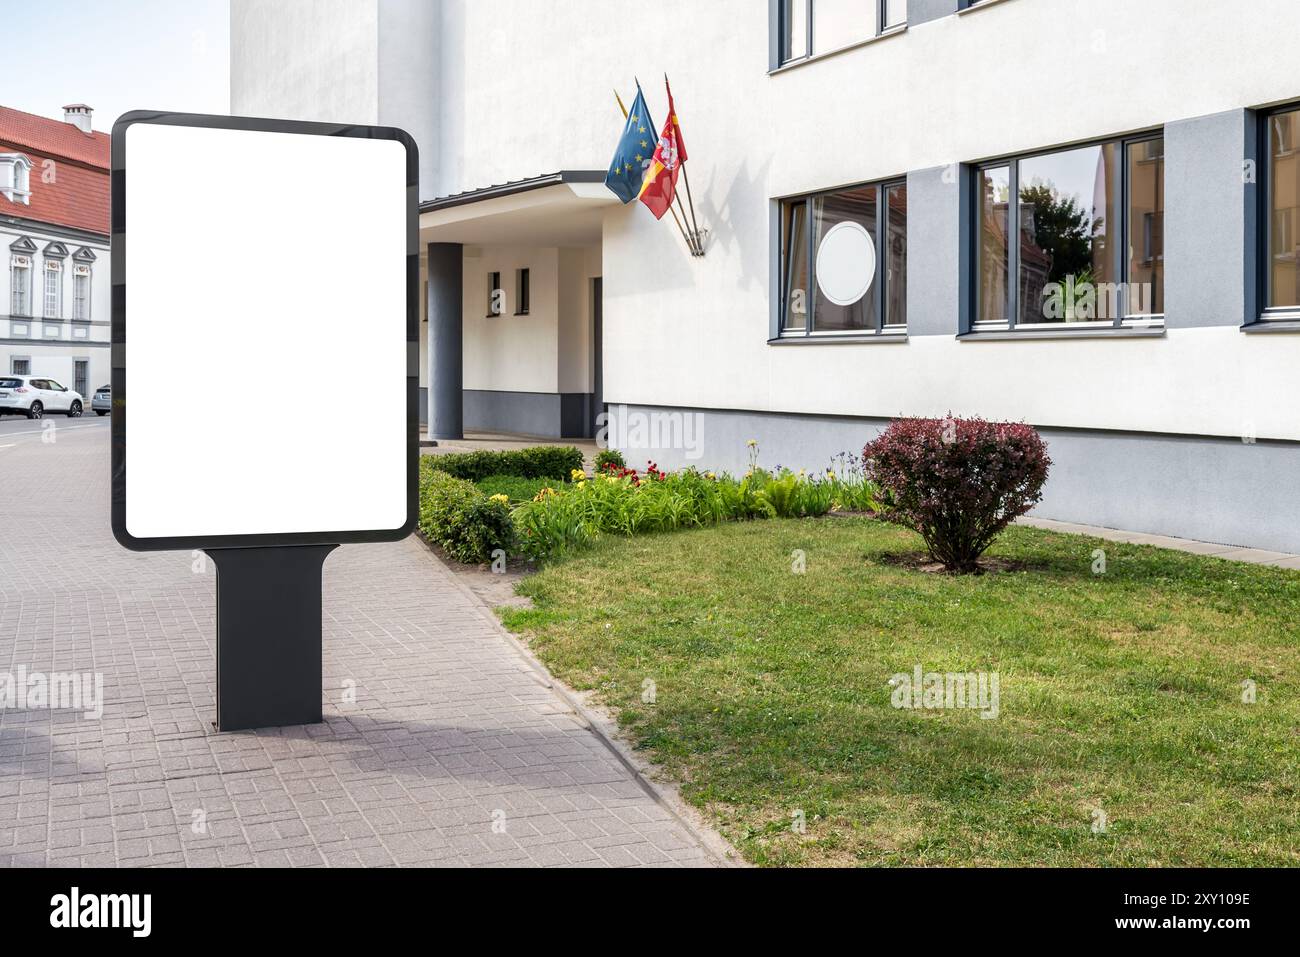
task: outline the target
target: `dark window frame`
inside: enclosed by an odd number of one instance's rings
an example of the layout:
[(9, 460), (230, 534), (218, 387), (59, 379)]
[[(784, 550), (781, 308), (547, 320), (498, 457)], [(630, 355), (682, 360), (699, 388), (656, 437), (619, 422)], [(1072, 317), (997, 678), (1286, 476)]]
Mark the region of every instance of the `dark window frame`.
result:
[(909, 24), (906, 18), (898, 25), (886, 28), (884, 24), (889, 0), (873, 0), (874, 12), (874, 33), (832, 48), (817, 51), (814, 42), (814, 5), (818, 0), (804, 0), (805, 5), (804, 18), (805, 53), (796, 57), (790, 54), (793, 36), (790, 30), (793, 0), (775, 0), (777, 7), (777, 68), (804, 62), (852, 48), (880, 37), (904, 31)]
[[(885, 324), (885, 310), (887, 306), (889, 211), (886, 194), (890, 188), (907, 187), (906, 177), (895, 177), (883, 180), (871, 181), (782, 198), (779, 202), (778, 262), (781, 274), (777, 332), (779, 338), (785, 340), (805, 338), (824, 340), (906, 336), (908, 324)], [(874, 300), (875, 328), (817, 332), (815, 328), (816, 274), (813, 221), (813, 203), (816, 199), (848, 191), (874, 188), (876, 196), (876, 221), (872, 236), (877, 258), (871, 293)], [(785, 210), (797, 205), (803, 206), (808, 280), (806, 294), (806, 311), (803, 329), (786, 329), (786, 320), (792, 276), (791, 235), (796, 220), (792, 214), (786, 222)]]
[[(74, 384), (72, 388), (74, 392), (78, 393), (83, 399), (88, 395), (89, 383), (90, 357), (79, 357), (73, 356), (73, 378)], [(80, 365), (84, 365), (84, 374), (81, 378), (82, 382), (78, 382), (77, 370)], [(79, 384), (83, 388), (78, 388)]]
[[(1129, 266), (1127, 253), (1133, 225), (1130, 221), (1130, 181), (1128, 163), (1131, 149), (1164, 137), (1163, 127), (1136, 133), (1056, 146), (989, 159), (968, 166), (969, 190), (968, 210), (969, 228), (966, 238), (970, 251), (968, 267), (963, 278), (967, 286), (965, 298), (969, 320), (959, 334), (1025, 329), (1027, 333), (1060, 330), (1071, 332), (1112, 328), (1164, 326), (1164, 313), (1127, 313), (1127, 297)], [(1119, 208), (1120, 241), (1115, 243), (1113, 267), (1125, 293), (1125, 306), (1113, 319), (1076, 322), (1045, 321), (1021, 324), (1017, 320), (1020, 310), (1020, 244), (1019, 163), (1025, 160), (1081, 149), (1118, 145), (1117, 167), (1120, 175)], [(981, 248), (982, 176), (985, 170), (1007, 168), (1008, 187), (1007, 314), (1003, 320), (981, 320), (979, 314), (982, 273), (980, 258)]]
[(495, 295), (498, 291), (502, 291), (500, 271), (488, 271), (488, 289), (486, 318), (499, 318), (505, 314), (504, 308), (499, 311), (494, 311), (494, 303)]

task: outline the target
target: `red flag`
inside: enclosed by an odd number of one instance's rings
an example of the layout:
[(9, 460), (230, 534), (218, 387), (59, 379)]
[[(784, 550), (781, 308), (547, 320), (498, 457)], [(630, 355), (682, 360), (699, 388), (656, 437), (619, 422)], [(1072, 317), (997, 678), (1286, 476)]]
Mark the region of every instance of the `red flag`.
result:
[(669, 106), (668, 115), (650, 163), (646, 170), (638, 198), (647, 206), (656, 218), (660, 219), (673, 203), (676, 184), (682, 164), (687, 158), (671, 90), (665, 77)]

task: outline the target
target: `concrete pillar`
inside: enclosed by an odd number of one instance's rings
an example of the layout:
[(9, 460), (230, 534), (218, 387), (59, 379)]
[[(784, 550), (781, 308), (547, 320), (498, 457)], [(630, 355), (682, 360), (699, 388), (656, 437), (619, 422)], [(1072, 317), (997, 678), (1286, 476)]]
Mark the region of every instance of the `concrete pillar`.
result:
[(428, 430), (431, 439), (463, 439), (463, 245), (456, 243), (430, 243), (427, 248), (428, 330), (428, 395), (429, 399)]

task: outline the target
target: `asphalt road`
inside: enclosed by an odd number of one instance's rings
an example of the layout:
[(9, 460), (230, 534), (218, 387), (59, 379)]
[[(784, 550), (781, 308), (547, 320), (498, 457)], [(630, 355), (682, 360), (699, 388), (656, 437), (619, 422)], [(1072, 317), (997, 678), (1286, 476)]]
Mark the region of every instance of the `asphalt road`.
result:
[(24, 416), (0, 415), (0, 448), (9, 442), (26, 441), (40, 441), (48, 423), (54, 423), (56, 430), (90, 428), (108, 430), (111, 419), (108, 415), (101, 417), (89, 412), (78, 418), (69, 418), (61, 413), (52, 413), (40, 420), (29, 420)]

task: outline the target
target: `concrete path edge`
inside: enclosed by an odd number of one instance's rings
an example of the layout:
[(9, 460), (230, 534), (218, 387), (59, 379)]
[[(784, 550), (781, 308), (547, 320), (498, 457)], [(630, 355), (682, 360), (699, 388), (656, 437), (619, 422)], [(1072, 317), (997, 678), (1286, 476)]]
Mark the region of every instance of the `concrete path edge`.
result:
[(538, 676), (544, 686), (559, 698), (630, 773), (639, 786), (696, 840), (718, 867), (748, 867), (737, 849), (706, 821), (702, 813), (684, 800), (676, 786), (656, 775), (654, 766), (629, 747), (618, 731), (617, 723), (607, 711), (591, 702), (588, 696), (572, 688), (553, 675), (525, 643), (505, 627), (493, 609), (462, 581), (454, 568), (450, 567), (423, 536), (417, 532), (414, 537), (420, 541), (429, 557), (445, 569), (448, 577), (463, 594), (489, 626)]

